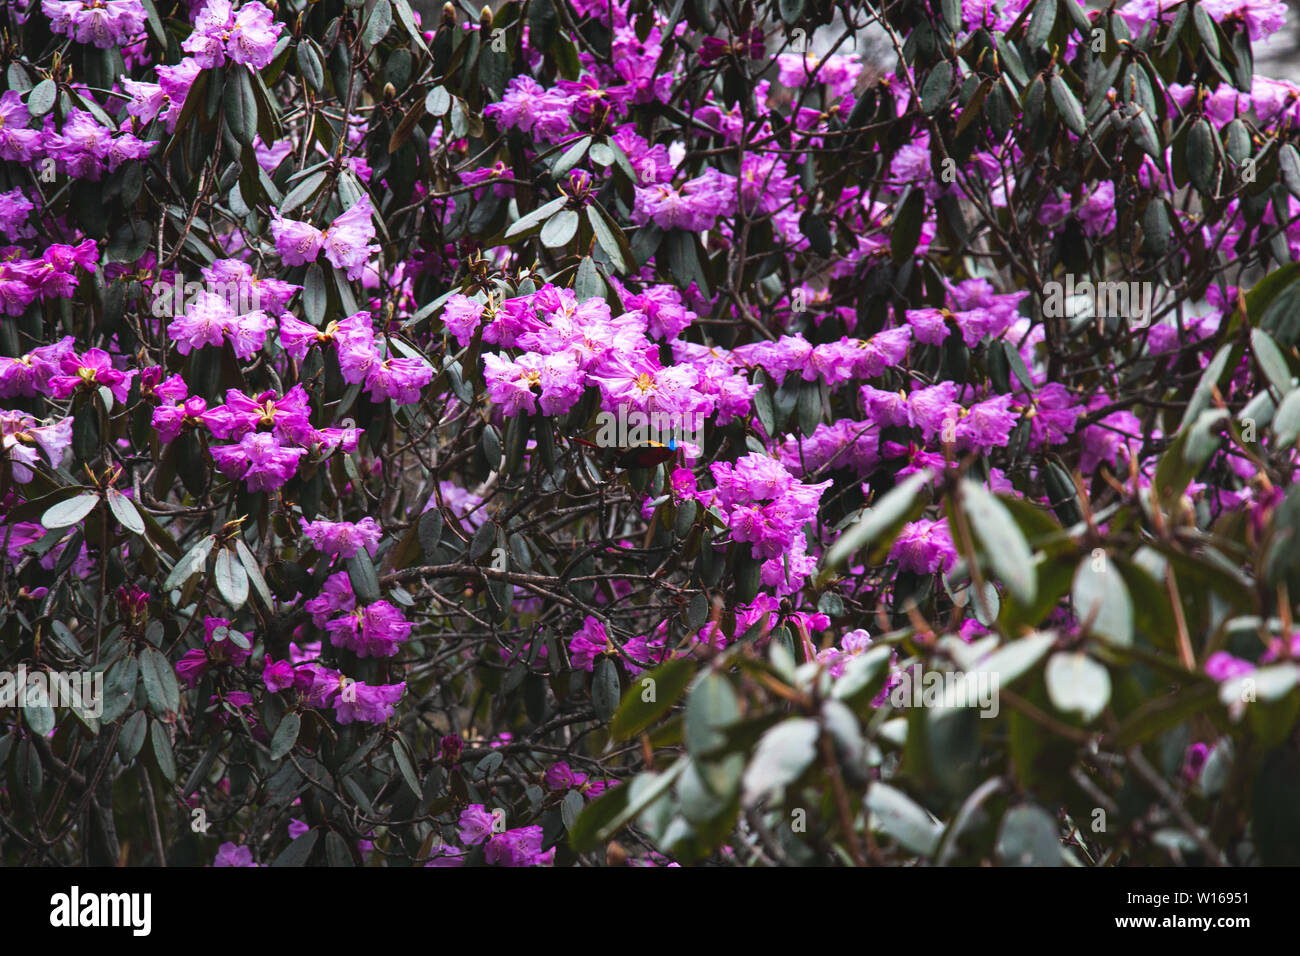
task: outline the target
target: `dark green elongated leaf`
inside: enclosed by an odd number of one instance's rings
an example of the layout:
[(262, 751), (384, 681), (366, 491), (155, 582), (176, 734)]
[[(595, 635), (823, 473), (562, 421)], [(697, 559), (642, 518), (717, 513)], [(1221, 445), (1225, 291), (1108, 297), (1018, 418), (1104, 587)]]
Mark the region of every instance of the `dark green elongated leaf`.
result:
[(413, 766), (401, 741), (396, 739), (392, 742), (391, 749), (395, 762), (406, 784), (417, 797), (423, 795)]
[(247, 600), (249, 591), (249, 581), (243, 566), (233, 552), (223, 547), (217, 554), (214, 566), (214, 577), (217, 589), (223, 598), (235, 609), (241, 608)]
[(504, 238), (509, 239), (526, 234), (532, 230), (541, 228), (542, 224), (565, 206), (568, 202), (568, 197), (561, 196), (524, 215), (506, 230)]
[(388, 2), (376, 2), (373, 7), (362, 34), (362, 39), (366, 48), (373, 47), (384, 39), (391, 27), (393, 18), (392, 9)]
[(319, 838), (320, 830), (313, 828), (304, 833), (288, 845), (276, 858), (272, 863), (271, 867), (302, 867), (306, 865)]
[(951, 94), (954, 73), (952, 64), (943, 59), (933, 67), (920, 91), (922, 110), (929, 115), (935, 114), (943, 106), (951, 106), (953, 101)]
[(1211, 403), (1214, 387), (1221, 386), (1231, 364), (1235, 367), (1234, 352), (1241, 347), (1233, 343), (1228, 343), (1221, 347), (1207, 366), (1190, 400), (1179, 425), (1180, 432), (1198, 418), (1201, 412), (1205, 410)]
[(270, 610), (273, 606), (273, 599), (264, 576), (253, 555), (241, 539), (236, 539), (235, 544), (236, 553), (251, 583), (265, 606)]
[(48, 78), (43, 80), (34, 87), (29, 94), (26, 103), (27, 110), (33, 118), (40, 118), (50, 111), (54, 106), (57, 96), (58, 88), (54, 80)]
[[(615, 269), (625, 274), (632, 270), (633, 255), (623, 232), (599, 204), (593, 203), (587, 207), (587, 217), (597, 241), (601, 248), (609, 258)], [(703, 279), (702, 274), (696, 278), (698, 282)], [(707, 288), (707, 282), (700, 287)]]
[(707, 756), (727, 742), (722, 729), (738, 719), (740, 714), (739, 704), (734, 689), (727, 678), (713, 671), (707, 671), (692, 687), (687, 698), (684, 727), (687, 750), (695, 757)]
[(202, 571), (206, 564), (207, 559), (216, 541), (215, 536), (209, 535), (192, 547), (174, 566), (164, 583), (164, 590), (169, 591), (185, 584), (191, 576)]
[(900, 266), (906, 261), (914, 256), (923, 226), (925, 209), (925, 193), (919, 189), (911, 189), (901, 204), (895, 218), (891, 234), (891, 256), (895, 266)]
[(140, 654), (140, 673), (151, 708), (156, 714), (175, 713), (179, 708), (179, 689), (174, 672), (166, 656), (154, 648), (146, 647)]
[(92, 492), (85, 492), (73, 498), (57, 503), (46, 510), (41, 516), (40, 523), (46, 528), (51, 530), (73, 526), (81, 522), (96, 506), (100, 500), (100, 496)]
[(321, 170), (304, 178), (296, 184), (284, 198), (277, 208), (280, 213), (286, 216), (316, 194), (327, 177), (327, 171)]
[(293, 749), (298, 737), (301, 723), (301, 717), (296, 712), (289, 712), (281, 719), (272, 738), (270, 745), (270, 756), (272, 760), (280, 760)]
[(426, 560), (431, 560), (435, 549), (440, 541), (444, 523), (441, 511), (435, 506), (422, 514), (419, 520), (418, 528), (419, 542)]
[(1063, 712), (1079, 714), (1085, 723), (1091, 723), (1104, 710), (1111, 697), (1111, 681), (1106, 667), (1083, 653), (1057, 653), (1050, 658), (1045, 669), (1045, 679), (1048, 693), (1054, 707)]
[(1216, 189), (1218, 159), (1213, 129), (1204, 118), (1197, 120), (1192, 126), (1188, 134), (1185, 149), (1185, 159), (1191, 184), (1205, 196), (1214, 196)]
[(602, 657), (597, 662), (594, 669), (591, 694), (594, 710), (598, 719), (607, 720), (614, 715), (619, 706), (620, 689), (617, 668), (613, 660), (608, 657)]
[(359, 605), (367, 605), (381, 600), (382, 595), (376, 569), (367, 551), (363, 548), (359, 550), (355, 556), (346, 560), (347, 572)]
[(1009, 809), (1003, 819), (997, 846), (998, 857), (1008, 866), (1062, 866), (1061, 847), (1057, 824), (1054, 818), (1041, 808), (1029, 804)]
[(1081, 623), (1091, 619), (1091, 632), (1118, 646), (1125, 647), (1132, 645), (1134, 630), (1134, 612), (1127, 586), (1118, 570), (1106, 556), (1100, 555), (1094, 557), (1085, 557), (1076, 568), (1071, 593), (1076, 618)]
[(811, 764), (816, 756), (816, 744), (822, 730), (816, 721), (808, 718), (796, 717), (782, 721), (764, 733), (745, 770), (742, 783), (744, 804), (752, 805), (774, 795), (796, 780)]
[(1025, 42), (1030, 50), (1037, 50), (1044, 47), (1053, 29), (1057, 16), (1057, 5), (1056, 0), (1046, 0), (1035, 5), (1029, 26), (1025, 36)]
[(694, 673), (694, 663), (686, 658), (675, 658), (646, 673), (640, 675), (625, 694), (610, 724), (610, 736), (616, 740), (627, 740), (648, 727), (671, 709), (684, 692)]
[(569, 828), (570, 842), (575, 851), (582, 853), (596, 849), (611, 838), (627, 823), (635, 818), (669, 792), (674, 782), (691, 764), (690, 758), (681, 758), (663, 773), (644, 773), (625, 784), (603, 794), (583, 811), (573, 827)]
[(118, 741), (118, 751), (122, 760), (129, 763), (140, 751), (143, 746), (148, 730), (148, 721), (145, 711), (137, 711), (124, 722)]
[[(1060, 74), (1053, 74), (1050, 83), (1052, 97), (1066, 127), (1077, 136), (1087, 138), (1087, 122), (1081, 105), (1071, 89)], [(1074, 0), (1064, 0), (1071, 4)]]
[(930, 856), (937, 850), (943, 831), (943, 826), (932, 818), (926, 811), (903, 792), (885, 783), (873, 782), (868, 790), (864, 803), (866, 808), (873, 816), (875, 825), (909, 852), (923, 856)]
[(1292, 377), (1290, 368), (1282, 351), (1269, 335), (1261, 329), (1251, 329), (1251, 346), (1254, 357), (1278, 396), (1284, 396), (1292, 389)]
[(307, 37), (299, 40), (295, 53), (300, 75), (306, 84), (315, 92), (320, 92), (324, 87), (324, 71), (321, 57), (313, 40)]
[(327, 863), (330, 867), (343, 868), (354, 867), (355, 863), (351, 851), (343, 837), (337, 831), (329, 830), (325, 838), (325, 850)]
[(1027, 604), (1033, 601), (1037, 585), (1036, 569), (1028, 543), (1006, 507), (980, 484), (965, 479), (962, 483), (963, 505), (975, 535), (983, 546), (986, 559), (989, 565), (1017, 599)]
[(850, 556), (903, 524), (914, 507), (923, 488), (927, 486), (933, 475), (927, 470), (923, 470), (912, 475), (897, 485), (871, 506), (853, 526), (841, 534), (822, 559), (822, 568), (827, 571), (833, 570), (843, 564)]
[(150, 726), (150, 740), (155, 760), (159, 771), (168, 782), (174, 783), (176, 779), (176, 771), (175, 760), (171, 743), (166, 726), (159, 719), (152, 719)]
[(543, 226), (540, 233), (540, 239), (543, 245), (549, 248), (558, 248), (564, 246), (572, 240), (577, 231), (579, 220), (579, 216), (576, 210), (566, 208), (555, 213)]
[(232, 63), (227, 71), (223, 93), (223, 113), (227, 126), (235, 140), (242, 145), (251, 146), (258, 129), (258, 110), (256, 97), (247, 67)]
[(583, 159), (593, 142), (593, 136), (583, 136), (565, 150), (556, 161), (552, 167), (551, 172), (552, 178), (559, 181)]

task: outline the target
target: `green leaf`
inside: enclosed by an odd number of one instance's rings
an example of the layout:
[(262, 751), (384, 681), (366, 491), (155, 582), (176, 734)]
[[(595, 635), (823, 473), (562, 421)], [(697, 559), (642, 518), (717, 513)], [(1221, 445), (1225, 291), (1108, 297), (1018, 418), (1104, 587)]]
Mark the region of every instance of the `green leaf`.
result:
[(382, 595), (376, 569), (367, 551), (363, 548), (359, 550), (355, 556), (346, 560), (347, 572), (359, 605), (368, 605), (380, 600)]
[(32, 118), (40, 118), (50, 111), (54, 106), (57, 98), (58, 88), (54, 80), (46, 78), (39, 83), (31, 90), (26, 102), (26, 107)]
[(231, 550), (224, 548), (217, 553), (214, 569), (214, 576), (217, 590), (233, 609), (238, 609), (247, 601), (249, 590), (248, 577), (242, 564)]
[(907, 851), (922, 856), (932, 856), (937, 849), (943, 832), (943, 826), (931, 817), (929, 813), (900, 790), (882, 782), (872, 782), (863, 804), (873, 817), (871, 823), (873, 827), (888, 835)]
[(273, 599), (266, 581), (254, 556), (241, 539), (235, 539), (235, 546), (236, 553), (249, 579), (267, 609), (271, 609), (273, 605)]
[[(1081, 138), (1087, 138), (1087, 123), (1082, 106), (1061, 75), (1053, 73), (1050, 83), (1051, 94), (1064, 124), (1070, 132)], [(1063, 0), (1067, 3), (1072, 3), (1076, 0)]]
[(257, 102), (249, 72), (247, 67), (232, 63), (227, 71), (223, 93), (223, 113), (226, 124), (235, 140), (243, 146), (251, 146), (258, 129), (258, 115)]
[(1278, 396), (1283, 396), (1289, 393), (1292, 387), (1292, 377), (1290, 368), (1282, 351), (1269, 335), (1261, 329), (1251, 329), (1251, 348), (1255, 358), (1266, 377), (1275, 390)]
[(428, 93), (425, 100), (425, 109), (428, 114), (435, 117), (442, 117), (450, 111), (452, 100), (450, 93), (442, 86), (435, 86)]
[(543, 225), (540, 234), (541, 243), (548, 248), (558, 248), (566, 245), (576, 234), (579, 222), (579, 216), (576, 210), (566, 208), (560, 210)]
[(1037, 586), (1037, 575), (1032, 553), (1024, 536), (1005, 506), (981, 485), (965, 478), (962, 482), (962, 502), (975, 535), (983, 546), (985, 557), (989, 565), (1017, 599), (1026, 604), (1033, 602)]
[(174, 672), (166, 656), (152, 647), (146, 647), (139, 653), (140, 673), (151, 709), (158, 714), (174, 713), (179, 710), (180, 698), (179, 689)]
[(997, 846), (997, 854), (1006, 866), (1019, 866), (1053, 867), (1063, 865), (1058, 827), (1054, 818), (1037, 806), (1023, 805), (1009, 809), (1003, 819)]
[(725, 743), (724, 728), (738, 719), (740, 715), (739, 705), (734, 689), (728, 679), (713, 671), (707, 671), (694, 684), (688, 696), (684, 722), (684, 735), (688, 752), (694, 757), (707, 756)]
[[(1033, 632), (1003, 645), (979, 662), (979, 672), (996, 675), (1000, 686), (1008, 686), (1033, 669), (1055, 643), (1056, 635), (1053, 631)], [(966, 699), (971, 699), (968, 693)]]
[(1185, 146), (1185, 160), (1192, 185), (1205, 196), (1215, 196), (1217, 175), (1218, 159), (1213, 129), (1204, 118), (1196, 121), (1190, 129)]
[(277, 208), (282, 215), (286, 215), (299, 207), (318, 192), (321, 186), (326, 180), (327, 172), (322, 170), (307, 176), (297, 183), (284, 198)]
[(1050, 658), (1045, 669), (1045, 679), (1049, 696), (1054, 707), (1063, 712), (1080, 714), (1084, 723), (1091, 723), (1104, 710), (1111, 696), (1111, 683), (1109, 673), (1105, 666), (1092, 659), (1086, 653), (1057, 653)]
[(308, 86), (315, 92), (320, 92), (324, 87), (324, 72), (321, 57), (314, 42), (309, 37), (304, 37), (298, 41), (295, 53), (300, 75)]
[(148, 730), (148, 719), (144, 711), (136, 711), (124, 722), (118, 741), (118, 749), (119, 755), (123, 761), (128, 763), (136, 757), (143, 746)]
[(150, 739), (157, 767), (165, 779), (174, 783), (176, 778), (175, 760), (169, 735), (165, 725), (157, 719), (152, 719), (150, 726)]
[(202, 571), (206, 564), (207, 558), (216, 542), (215, 536), (209, 535), (201, 540), (188, 551), (175, 565), (164, 583), (164, 591), (169, 591), (185, 584), (191, 576)]
[(1134, 611), (1128, 589), (1121, 574), (1108, 558), (1085, 557), (1076, 568), (1071, 593), (1075, 616), (1081, 625), (1091, 619), (1091, 632), (1120, 647), (1132, 646), (1134, 631)]
[(933, 478), (929, 470), (923, 470), (910, 476), (893, 488), (873, 504), (853, 526), (842, 533), (823, 557), (821, 564), (825, 571), (833, 570), (843, 564), (851, 555), (902, 526), (917, 503), (918, 496)]
[(1290, 392), (1278, 407), (1273, 417), (1271, 425), (1274, 435), (1279, 447), (1286, 447), (1293, 446), (1300, 435), (1300, 387)]
[(894, 220), (891, 235), (891, 255), (894, 265), (900, 266), (915, 254), (923, 226), (925, 209), (925, 195), (922, 190), (914, 188), (910, 190), (900, 205)]
[(100, 497), (92, 492), (85, 492), (77, 496), (52, 506), (42, 514), (40, 522), (44, 527), (51, 530), (74, 526), (82, 521), (99, 503)]
[(319, 837), (320, 831), (313, 828), (307, 831), (290, 843), (276, 858), (272, 863), (272, 867), (304, 867), (310, 857)]
[(671, 709), (684, 692), (694, 673), (694, 662), (686, 658), (674, 658), (651, 671), (641, 674), (625, 694), (610, 723), (610, 735), (615, 741), (629, 739), (648, 727)]
[(294, 712), (288, 712), (280, 721), (270, 743), (270, 759), (275, 760), (280, 760), (292, 750), (298, 738), (301, 722), (300, 716)]
[(751, 806), (774, 795), (796, 780), (811, 764), (816, 756), (816, 744), (821, 732), (820, 724), (810, 718), (794, 717), (783, 721), (765, 732), (745, 770), (742, 783), (744, 804)]
[(569, 201), (567, 197), (561, 196), (541, 206), (520, 218), (507, 229), (503, 238), (509, 239), (526, 234), (535, 229), (541, 228), (543, 222), (562, 209)]
[(1025, 42), (1030, 50), (1038, 50), (1046, 44), (1054, 26), (1057, 16), (1057, 5), (1055, 0), (1042, 0), (1034, 6), (1031, 22), (1025, 36)]
[(560, 180), (581, 161), (593, 143), (593, 137), (588, 135), (580, 138), (562, 153), (551, 168), (551, 175), (556, 181)]
[(413, 766), (402, 742), (396, 739), (392, 742), (391, 751), (400, 773), (410, 790), (418, 797), (422, 797), (422, 791)]
[(571, 844), (578, 853), (589, 852), (599, 847), (614, 836), (624, 825), (634, 819), (668, 792), (676, 780), (691, 764), (689, 757), (677, 760), (669, 769), (661, 773), (643, 773), (630, 782), (605, 793), (586, 808), (569, 831)]
[(593, 203), (587, 207), (587, 218), (592, 227), (597, 243), (609, 258), (616, 270), (625, 274), (632, 270), (633, 255), (623, 232), (599, 204)]
[(951, 94), (954, 72), (952, 64), (945, 60), (941, 60), (931, 70), (920, 91), (921, 109), (928, 115), (934, 115), (942, 106), (952, 107), (953, 99)]
[(620, 689), (617, 668), (613, 660), (606, 656), (599, 659), (594, 668), (591, 696), (594, 710), (598, 719), (607, 721), (618, 710)]

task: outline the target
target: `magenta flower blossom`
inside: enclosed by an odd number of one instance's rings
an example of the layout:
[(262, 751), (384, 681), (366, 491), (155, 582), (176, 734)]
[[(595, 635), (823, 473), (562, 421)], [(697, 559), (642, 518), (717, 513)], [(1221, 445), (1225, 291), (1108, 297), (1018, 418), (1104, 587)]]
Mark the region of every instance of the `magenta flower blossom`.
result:
[(296, 472), (299, 459), (307, 452), (303, 448), (284, 448), (273, 434), (265, 433), (251, 433), (243, 435), (238, 444), (211, 447), (210, 452), (219, 470), (229, 478), (246, 480), (249, 491), (273, 491), (283, 486)]
[(130, 383), (137, 371), (122, 372), (113, 368), (110, 356), (101, 349), (93, 348), (79, 357), (72, 353), (64, 354), (60, 361), (60, 374), (50, 378), (49, 384), (51, 392), (56, 398), (67, 399), (79, 388), (94, 389), (106, 386), (118, 402), (126, 402), (129, 393)]
[(595, 660), (610, 647), (604, 626), (595, 617), (588, 615), (585, 619), (583, 625), (569, 640), (568, 648), (571, 664), (577, 668), (593, 673)]
[(383, 531), (373, 517), (366, 516), (356, 523), (320, 520), (309, 522), (302, 520), (302, 528), (305, 535), (320, 552), (352, 559), (363, 548), (374, 557)]
[(472, 804), (462, 811), (459, 818), (458, 831), (461, 842), (468, 846), (476, 846), (485, 842), (494, 834), (494, 816), (486, 810), (482, 804)]
[(40, 131), (28, 129), (30, 114), (18, 93), (13, 90), (6, 90), (0, 97), (0, 159), (23, 163), (29, 163), (37, 151), (41, 148), (42, 136)]
[(405, 357), (394, 358), (390, 357), (371, 363), (367, 372), (365, 382), (367, 392), (373, 401), (393, 400), (398, 406), (419, 402), (421, 390), (433, 380), (433, 368), (420, 359)]
[(340, 571), (328, 576), (319, 595), (305, 602), (304, 608), (312, 617), (314, 624), (319, 628), (325, 627), (329, 619), (333, 614), (352, 611), (355, 607), (355, 597), (346, 571)]
[(324, 237), (322, 232), (309, 224), (283, 218), (276, 207), (271, 206), (272, 217), (271, 228), (276, 250), (284, 264), (289, 266), (304, 265), (314, 262), (324, 244)]
[(399, 644), (408, 639), (412, 627), (400, 610), (388, 602), (383, 600), (372, 603), (363, 609), (355, 609), (327, 622), (324, 627), (330, 635), (332, 644), (352, 650), (360, 657), (391, 657), (399, 651)]
[(236, 15), (229, 0), (208, 0), (196, 18), (194, 31), (182, 44), (182, 49), (193, 54), (196, 61), (201, 67), (209, 69), (221, 67), (227, 57), (234, 62), (259, 70), (269, 64), (283, 26), (275, 21), (270, 9), (255, 0), (242, 6)]
[(941, 570), (946, 571), (956, 559), (956, 551), (947, 527), (947, 519), (934, 520), (922, 519), (906, 524), (894, 542), (890, 557), (898, 561), (899, 569), (920, 574), (932, 574)]
[(374, 211), (368, 196), (363, 195), (352, 207), (338, 217), (322, 235), (326, 258), (335, 267), (346, 271), (348, 278), (354, 280), (359, 279), (371, 253), (378, 251), (379, 246), (369, 243), (376, 236), (372, 216)]
[(264, 684), (270, 692), (275, 693), (292, 688), (295, 683), (295, 675), (293, 665), (288, 661), (273, 662), (269, 654), (264, 656), (264, 666), (262, 676)]
[(374, 724), (385, 724), (395, 714), (395, 706), (402, 696), (406, 686), (405, 682), (388, 685), (368, 685), (361, 682), (349, 682), (335, 702), (335, 718), (341, 724), (348, 724), (357, 721)]
[(253, 862), (251, 849), (247, 846), (237, 845), (228, 841), (220, 845), (213, 863), (213, 867), (254, 867), (258, 865)]
[(90, 43), (101, 50), (123, 45), (144, 27), (146, 16), (143, 6), (138, 0), (92, 0), (88, 3), (81, 0), (42, 0), (41, 10), (50, 20), (50, 28), (52, 32), (69, 36), (79, 43)]

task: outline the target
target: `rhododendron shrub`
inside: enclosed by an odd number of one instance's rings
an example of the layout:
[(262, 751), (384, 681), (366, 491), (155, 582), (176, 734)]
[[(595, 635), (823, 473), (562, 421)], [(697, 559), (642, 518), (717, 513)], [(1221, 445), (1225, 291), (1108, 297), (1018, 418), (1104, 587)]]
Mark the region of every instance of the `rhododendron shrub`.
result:
[(1070, 0), (731, 3), (541, 0), (415, 10), (407, 0), (30, 0), (0, 9), (0, 516), (0, 856), (5, 864), (438, 866), (1299, 863), (1300, 388), (1300, 87), (1255, 74), (1254, 57), (1287, 22), (1283, 2), (1135, 0), (1099, 11)]

